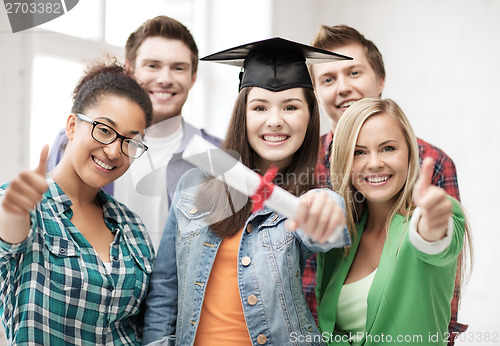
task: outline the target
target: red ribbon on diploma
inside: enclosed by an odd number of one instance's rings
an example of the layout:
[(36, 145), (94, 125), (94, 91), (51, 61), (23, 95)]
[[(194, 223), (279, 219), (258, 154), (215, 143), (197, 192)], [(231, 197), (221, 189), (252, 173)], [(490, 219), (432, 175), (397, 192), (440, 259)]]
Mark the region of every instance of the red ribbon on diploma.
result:
[(278, 167), (271, 166), (265, 173), (264, 176), (260, 176), (260, 182), (259, 186), (255, 192), (250, 198), (251, 198), (253, 202), (253, 206), (252, 213), (262, 209), (264, 203), (269, 197), (272, 193), (274, 188), (274, 184), (272, 182), (275, 176), (278, 171)]

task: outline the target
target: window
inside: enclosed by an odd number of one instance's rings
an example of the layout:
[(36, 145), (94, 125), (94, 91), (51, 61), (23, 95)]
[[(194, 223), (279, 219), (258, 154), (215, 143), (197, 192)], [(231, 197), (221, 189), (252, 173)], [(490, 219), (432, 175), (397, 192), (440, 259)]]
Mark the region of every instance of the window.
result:
[(102, 35), (102, 27), (100, 24), (102, 16), (103, 0), (80, 0), (75, 7), (63, 15), (38, 27), (38, 28), (85, 39), (95, 40), (99, 40)]
[(129, 35), (141, 25), (145, 21), (156, 16), (169, 13), (172, 15), (172, 11), (167, 10), (167, 0), (150, 0), (139, 2), (136, 0), (107, 0), (105, 8), (105, 23), (104, 38), (107, 43), (118, 46), (124, 46)]
[(141, 2), (134, 0), (80, 0), (76, 6), (65, 14), (35, 29), (33, 37), (31, 81), (30, 130), (30, 167), (37, 167), (41, 148), (46, 144), (52, 145), (57, 134), (65, 125), (72, 106), (71, 93), (82, 75), (87, 61), (104, 57), (105, 54), (113, 55), (121, 59), (125, 58), (123, 48), (130, 33), (148, 19), (165, 13), (183, 22), (183, 18), (176, 17), (176, 13), (181, 11), (180, 15), (184, 16), (192, 10), (192, 2), (175, 0), (148, 0)]
[[(55, 57), (38, 55), (34, 57), (33, 66), (31, 107), (30, 156), (30, 167), (37, 167), (39, 158), (42, 147), (47, 143), (51, 146), (58, 132), (65, 127), (67, 117), (71, 111), (72, 104), (71, 99), (71, 94), (83, 71), (84, 65), (76, 61)], [(57, 83), (53, 82), (57, 76)]]

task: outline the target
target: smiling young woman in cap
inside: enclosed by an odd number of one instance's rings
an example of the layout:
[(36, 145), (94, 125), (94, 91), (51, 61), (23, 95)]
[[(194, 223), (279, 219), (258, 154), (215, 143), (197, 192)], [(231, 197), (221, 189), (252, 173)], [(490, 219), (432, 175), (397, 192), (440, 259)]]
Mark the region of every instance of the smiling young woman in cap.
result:
[(201, 59), (244, 67), (240, 77), (240, 89), (222, 148), (238, 154), (243, 164), (263, 174), (271, 167), (278, 170), (275, 183), (297, 196), (301, 196), (298, 216), (285, 224), (285, 217), (267, 208), (252, 213), (252, 201), (197, 169), (187, 172), (179, 183), (159, 249), (146, 305), (145, 326), (145, 343), (185, 345), (285, 345), (299, 339), (303, 345), (322, 344), (321, 337), (307, 305), (302, 291), (301, 276), (307, 257), (315, 251), (326, 251), (336, 246), (343, 246), (349, 243), (345, 227), (340, 227), (343, 233), (334, 244), (327, 239), (344, 223), (343, 200), (331, 191), (309, 191), (315, 187), (314, 169), (319, 148), (319, 112), (306, 62), (346, 59), (346, 57), (280, 38), (274, 38), (233, 48)]

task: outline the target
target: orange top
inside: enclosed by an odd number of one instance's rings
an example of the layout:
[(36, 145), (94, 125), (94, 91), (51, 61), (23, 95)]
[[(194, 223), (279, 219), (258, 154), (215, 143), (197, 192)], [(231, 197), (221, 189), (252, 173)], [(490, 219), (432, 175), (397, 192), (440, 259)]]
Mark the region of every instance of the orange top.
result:
[(238, 261), (238, 253), (241, 236), (243, 229), (229, 238), (225, 238), (222, 242), (217, 253), (207, 285), (200, 318), (194, 345), (212, 346), (217, 346), (252, 345), (247, 329), (238, 287), (237, 275)]

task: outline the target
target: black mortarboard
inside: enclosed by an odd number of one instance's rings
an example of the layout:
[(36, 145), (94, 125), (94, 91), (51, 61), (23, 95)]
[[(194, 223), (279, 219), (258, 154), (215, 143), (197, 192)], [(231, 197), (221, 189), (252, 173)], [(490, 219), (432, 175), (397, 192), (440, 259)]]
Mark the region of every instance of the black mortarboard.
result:
[(291, 41), (278, 37), (276, 37), (235, 47), (205, 57), (200, 60), (217, 62), (242, 67), (243, 71), (240, 75), (240, 90), (244, 87), (260, 87), (275, 92), (293, 88), (313, 88), (312, 82), (306, 64), (311, 64), (339, 60), (349, 60), (353, 58), (296, 42)]

